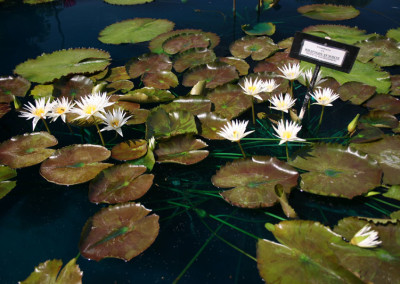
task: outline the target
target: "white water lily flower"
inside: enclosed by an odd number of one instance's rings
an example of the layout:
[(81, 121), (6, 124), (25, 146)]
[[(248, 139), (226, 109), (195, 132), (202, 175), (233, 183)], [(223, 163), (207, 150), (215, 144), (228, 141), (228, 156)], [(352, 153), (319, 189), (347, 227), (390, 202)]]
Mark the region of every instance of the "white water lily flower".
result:
[(264, 81), (263, 85), (265, 93), (266, 92), (271, 92), (277, 88), (279, 86), (274, 79), (270, 79), (272, 80), (268, 80)]
[(39, 98), (41, 99), (35, 100), (35, 105), (31, 104), (33, 103), (28, 102), (28, 106), (27, 106), (22, 110), (21, 111), (21, 115), (18, 116), (20, 117), (24, 117), (28, 119), (33, 119), (32, 124), (33, 130), (34, 130), (36, 126), (38, 121), (41, 119), (45, 119), (48, 113), (51, 109), (53, 104), (52, 103), (51, 104), (49, 99), (43, 98)]
[[(311, 82), (313, 74), (313, 70), (311, 69), (305, 70), (302, 74), (303, 77), (306, 82), (306, 83), (308, 86)], [(318, 72), (317, 77), (315, 81), (314, 87), (315, 86), (317, 86), (322, 83), (326, 81), (328, 79), (322, 79), (321, 74), (321, 72)]]
[(318, 89), (313, 92), (315, 93), (310, 95), (318, 102), (312, 104), (316, 104), (324, 106), (332, 106), (332, 104), (331, 103), (338, 98), (339, 98), (339, 95), (334, 93), (332, 89), (328, 88), (323, 88), (325, 89)]
[(270, 108), (285, 112), (287, 113), (290, 108), (295, 104), (296, 99), (292, 99), (292, 97), (287, 93), (286, 93), (284, 98), (282, 94), (282, 93), (277, 96), (275, 96), (268, 100), (275, 106), (270, 106)]
[(284, 74), (282, 75), (277, 75), (280, 77), (285, 78), (291, 81), (292, 81), (296, 79), (302, 74), (302, 70), (300, 69), (300, 65), (299, 63), (291, 65), (290, 62), (288, 65), (284, 65), (281, 69), (281, 67), (278, 67), (279, 71), (280, 71)]
[(279, 145), (290, 141), (291, 142), (297, 141), (298, 142), (305, 141), (305, 139), (302, 139), (297, 137), (297, 133), (301, 130), (301, 126), (294, 122), (293, 121), (289, 123), (289, 121), (284, 122), (282, 119), (278, 124), (278, 128), (273, 127), (274, 129), (278, 135), (275, 134), (273, 135), (281, 139)]
[(249, 121), (243, 121), (235, 120), (231, 122), (228, 121), (226, 125), (221, 129), (222, 130), (216, 133), (219, 135), (233, 142), (237, 142), (241, 140), (244, 137), (253, 132), (255, 130), (251, 131), (245, 132), (248, 122)]
[(121, 127), (125, 124), (131, 116), (125, 117), (125, 112), (124, 112), (120, 109), (113, 109), (113, 111), (111, 112), (105, 112), (104, 115), (103, 123), (107, 125), (107, 126), (101, 129), (101, 131), (106, 131), (115, 130), (122, 138), (123, 136)]
[(381, 244), (383, 242), (376, 240), (379, 238), (378, 233), (379, 232), (370, 229), (372, 228), (368, 225), (366, 225), (356, 233), (351, 240), (350, 243), (357, 246), (365, 248), (372, 248), (377, 246)]
[(49, 117), (52, 117), (51, 123), (52, 122), (56, 121), (58, 117), (62, 117), (60, 118), (64, 121), (62, 122), (66, 122), (66, 114), (71, 111), (75, 103), (72, 102), (67, 99), (69, 98), (63, 97), (62, 96), (61, 101), (59, 98), (54, 102), (53, 103), (51, 111), (49, 114)]
[(259, 78), (256, 78), (253, 83), (252, 79), (245, 78), (243, 87), (240, 83), (239, 85), (243, 90), (246, 95), (250, 95), (258, 99), (262, 100), (262, 99), (258, 94), (262, 92), (264, 92), (264, 82), (261, 80), (257, 79)]
[(78, 107), (71, 109), (71, 113), (77, 113), (79, 116), (73, 120), (85, 118), (87, 120), (93, 116), (100, 117), (98, 118), (105, 119), (101, 112), (104, 112), (104, 108), (114, 104), (114, 102), (109, 102), (109, 98), (106, 93), (96, 93), (92, 94), (86, 96), (81, 99), (81, 101), (77, 101), (76, 103)]

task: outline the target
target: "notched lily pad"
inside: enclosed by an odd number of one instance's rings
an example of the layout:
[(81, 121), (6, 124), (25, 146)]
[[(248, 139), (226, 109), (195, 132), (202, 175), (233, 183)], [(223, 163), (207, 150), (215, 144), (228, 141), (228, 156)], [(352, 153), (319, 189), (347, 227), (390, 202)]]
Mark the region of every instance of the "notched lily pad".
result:
[(184, 52), (178, 55), (174, 62), (173, 66), (176, 71), (178, 72), (182, 72), (187, 69), (191, 68), (204, 64), (212, 62), (216, 60), (216, 56), (214, 52), (211, 50), (204, 48), (198, 48), (194, 49), (191, 49)]
[(174, 87), (178, 86), (179, 82), (178, 79), (174, 73), (170, 71), (160, 71), (156, 72), (147, 72), (142, 75), (142, 81), (145, 85), (147, 87), (151, 87), (159, 89), (169, 89), (170, 87)]
[(373, 110), (368, 113), (360, 117), (359, 122), (361, 124), (365, 124), (376, 127), (385, 128), (393, 128), (391, 129), (398, 127), (399, 123), (399, 122), (396, 117), (384, 111), (378, 110)]
[(145, 123), (147, 120), (148, 115), (149, 117), (150, 111), (146, 109), (137, 109), (131, 112), (132, 118), (131, 118), (127, 121), (127, 125), (133, 125)]
[(367, 100), (375, 93), (376, 87), (370, 86), (360, 82), (347, 82), (338, 88), (338, 93), (340, 97), (343, 101), (347, 101), (349, 100), (352, 104), (359, 105), (366, 101)]
[(111, 151), (111, 157), (118, 160), (124, 161), (129, 160), (133, 160), (141, 157), (146, 154), (147, 150), (147, 141), (143, 139), (138, 139), (136, 140), (130, 140), (122, 142), (114, 146)]
[(23, 135), (15, 136), (8, 140), (7, 140), (0, 144), (0, 163), (8, 166), (12, 168), (21, 168), (31, 166), (39, 163), (43, 161), (49, 157), (54, 153), (55, 149), (47, 149), (47, 148), (58, 144), (57, 139), (53, 136), (46, 132), (34, 132), (32, 133), (27, 133)]
[(208, 113), (204, 113), (197, 115), (197, 117), (201, 123), (201, 130), (200, 135), (205, 138), (215, 140), (222, 140), (225, 139), (221, 136), (217, 134), (226, 124), (229, 120), (225, 118), (223, 118), (213, 113), (206, 112)]
[(152, 174), (144, 174), (147, 169), (145, 166), (138, 166), (127, 164), (122, 164), (111, 167), (104, 170), (95, 177), (89, 184), (89, 200), (94, 203), (106, 203), (115, 204), (135, 200), (141, 197), (149, 190), (153, 183), (154, 175)]
[(387, 66), (400, 65), (400, 43), (392, 39), (381, 36), (377, 36), (361, 42), (354, 44), (361, 48), (356, 59), (364, 63), (365, 63), (371, 60), (380, 66)]
[(121, 96), (120, 99), (122, 101), (129, 101), (139, 103), (149, 103), (164, 102), (173, 100), (175, 97), (171, 92), (167, 90), (163, 90), (151, 87), (143, 87), (145, 88), (138, 89), (131, 91), (126, 94)]
[(128, 80), (118, 80), (120, 81), (115, 81), (111, 83), (110, 83), (106, 86), (106, 90), (108, 94), (113, 93), (120, 92), (125, 93), (129, 91), (134, 88), (134, 84), (132, 81)]
[(172, 37), (163, 42), (162, 47), (165, 53), (172, 55), (186, 51), (193, 48), (207, 48), (210, 46), (210, 42), (208, 38), (205, 34), (201, 33), (197, 34), (193, 33), (187, 33), (189, 34), (182, 33), (184, 34), (179, 34)]
[(334, 5), (328, 4), (315, 4), (303, 6), (298, 8), (297, 11), (302, 14), (302, 15), (312, 19), (321, 20), (333, 21), (340, 20), (345, 20), (354, 18), (358, 16), (360, 12), (358, 10), (351, 6)]
[(171, 71), (172, 67), (172, 63), (168, 56), (169, 55), (161, 54), (148, 53), (132, 59), (126, 63), (126, 68), (127, 72), (131, 78), (136, 78), (147, 72)]
[[(8, 76), (10, 77), (0, 77), (0, 102), (12, 102), (12, 96), (23, 97), (24, 97), (31, 86), (30, 82), (24, 78), (17, 76), (19, 77), (14, 77)], [(4, 100), (4, 97), (8, 97), (10, 96), (11, 98), (7, 101)]]
[(128, 261), (141, 253), (145, 250), (153, 243), (157, 236), (159, 231), (159, 218), (156, 214), (148, 215), (151, 211), (139, 204), (133, 202), (106, 207), (101, 210), (88, 220), (83, 228), (79, 248), (82, 256), (89, 259), (93, 259), (97, 261), (107, 257), (119, 258)]
[(114, 165), (107, 163), (101, 163), (99, 162), (109, 158), (111, 152), (104, 147), (96, 145), (84, 144), (75, 144), (77, 145), (72, 145), (59, 149), (48, 159), (41, 164), (40, 173), (47, 181), (63, 185), (72, 185), (86, 182), (92, 179), (100, 172), (104, 169)]
[(274, 34), (276, 29), (276, 27), (273, 23), (269, 22), (261, 22), (263, 23), (258, 23), (253, 26), (249, 25), (250, 24), (242, 25), (241, 28), (247, 35), (256, 36), (266, 35), (270, 36)]
[(4, 165), (0, 165), (0, 199), (1, 199), (11, 191), (16, 185), (16, 181), (14, 181), (8, 180), (17, 176), (17, 174), (16, 170)]
[(273, 40), (266, 36), (258, 37), (250, 36), (246, 36), (237, 40), (231, 44), (229, 48), (232, 55), (235, 57), (243, 59), (251, 55), (252, 60), (262, 60), (269, 56), (273, 53), (278, 50), (278, 46), (273, 42)]
[(221, 193), (222, 197), (228, 202), (235, 206), (247, 208), (257, 208), (273, 206), (278, 200), (275, 190), (275, 185), (280, 184), (284, 192), (290, 193), (292, 187), (297, 186), (298, 172), (288, 164), (273, 157), (265, 156), (255, 156), (251, 159), (241, 159), (225, 165), (212, 177), (212, 182), (214, 186), (222, 188), (234, 188)]

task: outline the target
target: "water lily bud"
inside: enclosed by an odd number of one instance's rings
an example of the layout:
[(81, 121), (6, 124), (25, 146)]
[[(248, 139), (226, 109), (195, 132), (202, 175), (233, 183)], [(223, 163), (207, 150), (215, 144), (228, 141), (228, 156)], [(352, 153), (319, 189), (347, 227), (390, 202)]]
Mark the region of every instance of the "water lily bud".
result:
[(106, 82), (102, 82), (96, 85), (92, 88), (92, 92), (93, 94), (96, 93), (102, 92), (102, 91), (105, 87), (107, 84)]
[(17, 97), (13, 96), (14, 106), (16, 110), (17, 110), (21, 108), (21, 104)]
[(358, 121), (360, 114), (357, 114), (355, 118), (348, 124), (347, 128), (349, 133), (353, 133), (355, 131)]

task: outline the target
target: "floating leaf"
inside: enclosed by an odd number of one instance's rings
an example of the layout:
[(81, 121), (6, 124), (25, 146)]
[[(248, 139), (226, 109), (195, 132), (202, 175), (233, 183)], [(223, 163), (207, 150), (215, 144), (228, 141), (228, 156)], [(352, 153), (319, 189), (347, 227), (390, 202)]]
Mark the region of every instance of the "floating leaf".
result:
[(92, 90), (94, 86), (93, 81), (86, 77), (81, 75), (76, 75), (69, 79), (65, 80), (61, 80), (57, 81), (54, 85), (54, 90), (53, 92), (55, 97), (65, 97), (71, 100), (77, 100), (92, 93)]
[(117, 5), (134, 5), (148, 3), (155, 1), (153, 0), (103, 0), (107, 3)]
[(54, 87), (53, 85), (37, 85), (31, 90), (30, 95), (34, 97), (35, 100), (39, 99), (43, 97), (51, 100), (53, 95)]
[(4, 165), (0, 165), (0, 199), (1, 199), (11, 191), (16, 185), (16, 181), (11, 181), (8, 179), (10, 179), (17, 176), (17, 174), (16, 170)]
[(354, 18), (358, 16), (360, 12), (352, 6), (347, 6), (327, 4), (315, 4), (303, 6), (298, 8), (297, 11), (302, 14), (302, 15), (312, 19), (321, 20), (333, 21), (340, 20), (345, 20)]
[(384, 111), (390, 114), (395, 115), (400, 113), (400, 100), (390, 95), (384, 94), (378, 94), (374, 96), (374, 97), (364, 104), (364, 106), (370, 108), (378, 110)]
[(0, 103), (0, 118), (1, 118), (7, 113), (11, 110), (10, 105), (7, 103)]
[(235, 67), (229, 65), (224, 63), (211, 63), (203, 65), (194, 68), (185, 73), (184, 75), (182, 84), (187, 87), (192, 87), (200, 81), (206, 80), (206, 88), (214, 88), (221, 85), (228, 83), (236, 79), (238, 79), (238, 75), (236, 71)]
[(130, 140), (122, 142), (114, 146), (111, 151), (111, 157), (118, 160), (124, 161), (129, 160), (133, 160), (141, 157), (146, 154), (147, 150), (147, 141), (143, 139), (138, 139), (136, 140)]
[(211, 43), (205, 33), (201, 33), (197, 34), (193, 33), (184, 34), (186, 33), (181, 33), (171, 37), (163, 42), (162, 47), (165, 53), (173, 55), (179, 53), (186, 51), (193, 48), (198, 48), (207, 49)]
[(83, 229), (79, 246), (81, 255), (89, 259), (93, 259), (97, 261), (107, 257), (119, 258), (128, 261), (141, 253), (149, 247), (154, 241), (158, 234), (159, 230), (158, 216), (154, 214), (146, 216), (151, 212), (142, 205), (131, 202), (108, 207), (101, 210), (87, 221)]
[(191, 112), (194, 115), (198, 115), (198, 114), (211, 111), (211, 102), (209, 99), (199, 96), (190, 96), (186, 97), (180, 97), (176, 99), (172, 102), (166, 105), (161, 105), (160, 107), (164, 109), (167, 113), (180, 110)]
[(297, 152), (295, 157), (288, 164), (309, 172), (301, 174), (301, 179), (300, 186), (302, 190), (316, 194), (349, 198), (365, 193), (374, 188), (380, 185), (382, 172), (376, 161), (371, 159), (368, 155), (362, 154), (355, 150), (349, 147), (345, 147), (338, 144), (316, 144), (311, 149), (305, 148)]
[(397, 211), (393, 212), (390, 214), (390, 216), (393, 220), (394, 219), (400, 220), (400, 210)]
[(178, 79), (175, 74), (170, 71), (159, 71), (157, 72), (146, 72), (142, 77), (142, 81), (145, 85), (147, 87), (151, 87), (161, 89), (168, 89), (171, 87), (175, 87), (179, 85)]
[(138, 159), (126, 162), (129, 163), (131, 165), (142, 165), (146, 167), (149, 171), (152, 171), (153, 168), (155, 163), (155, 159), (154, 155), (153, 150), (148, 147), (146, 155)]
[(255, 36), (266, 35), (270, 36), (274, 34), (276, 29), (275, 25), (273, 23), (269, 22), (261, 22), (263, 23), (258, 23), (253, 26), (249, 25), (250, 24), (242, 25), (241, 28), (247, 35)]
[(122, 101), (129, 101), (139, 103), (149, 103), (164, 102), (174, 100), (175, 96), (171, 94), (171, 92), (167, 90), (162, 90), (151, 87), (143, 87), (145, 88), (138, 89), (131, 91), (124, 95), (120, 97), (121, 102)]
[(239, 58), (231, 57), (220, 57), (219, 60), (221, 62), (227, 63), (228, 64), (234, 66), (239, 73), (240, 76), (247, 75), (250, 67), (248, 63), (244, 60)]
[(346, 101), (350, 100), (351, 103), (356, 105), (360, 105), (361, 104), (367, 100), (375, 93), (376, 87), (370, 86), (365, 84), (361, 82), (347, 82), (340, 86), (337, 92), (342, 100)]
[(400, 44), (396, 41), (392, 39), (381, 36), (376, 36), (364, 41), (359, 42), (354, 45), (360, 47), (360, 50), (356, 59), (364, 63), (365, 63), (371, 60), (380, 66), (387, 66), (400, 65)]
[(154, 175), (148, 174), (143, 175), (147, 169), (145, 166), (138, 166), (127, 164), (120, 165), (117, 165), (106, 169), (99, 173), (89, 184), (89, 200), (94, 203), (108, 203), (115, 204), (135, 200), (141, 197), (149, 190), (153, 183)]
[(56, 0), (23, 0), (23, 3), (26, 4), (34, 5), (39, 4), (53, 2)]
[(201, 124), (201, 131), (200, 135), (205, 138), (210, 139), (217, 140), (221, 140), (225, 139), (221, 136), (217, 134), (226, 124), (229, 120), (225, 118), (220, 117), (213, 113), (208, 113), (210, 112), (206, 113), (205, 113), (197, 115), (197, 118), (200, 120)]
[(12, 97), (11, 98), (11, 100), (5, 101), (4, 101), (3, 97), (15, 96), (20, 97), (24, 97), (31, 86), (30, 82), (24, 78), (20, 77), (14, 77), (8, 76), (10, 77), (0, 77), (0, 102), (10, 102), (12, 101)]
[(120, 81), (115, 81), (111, 83), (106, 86), (106, 90), (112, 90), (107, 92), (109, 93), (114, 93), (120, 91), (124, 93), (125, 92), (127, 92), (134, 88), (134, 84), (132, 81), (128, 80), (118, 80)]
[(278, 68), (286, 64), (298, 64), (300, 61), (296, 59), (289, 57), (289, 52), (284, 51), (286, 52), (277, 52), (273, 55), (272, 56), (267, 58), (263, 61), (258, 62), (256, 66), (254, 68), (254, 72), (273, 72), (277, 73), (280, 72)]
[(399, 123), (399, 122), (396, 117), (384, 111), (378, 110), (373, 110), (368, 113), (364, 115), (360, 116), (359, 123), (365, 124), (376, 127), (387, 128), (394, 128), (398, 127)]
[(154, 54), (150, 53), (148, 54), (144, 54), (139, 57), (132, 59), (126, 63), (126, 69), (131, 79), (132, 78), (136, 78), (147, 72), (171, 71), (172, 67), (172, 63), (168, 56), (164, 54)]
[(212, 50), (200, 48), (195, 48), (197, 49), (191, 49), (184, 52), (178, 55), (174, 62), (173, 66), (176, 71), (178, 72), (182, 72), (188, 68), (192, 68), (197, 66), (215, 61), (216, 57), (215, 53)]
[(258, 37), (250, 36), (246, 36), (237, 40), (231, 44), (229, 48), (232, 55), (235, 57), (243, 59), (251, 55), (252, 60), (262, 60), (269, 56), (273, 53), (278, 50), (278, 46), (273, 42), (273, 40), (266, 36)]
[(400, 200), (400, 189), (399, 185), (394, 185), (390, 187), (386, 193), (383, 193), (383, 197), (384, 196), (388, 198), (397, 199), (395, 200)]
[(149, 117), (150, 111), (146, 109), (137, 109), (131, 112), (132, 117), (133, 116), (132, 118), (128, 120), (127, 124), (129, 125), (133, 125), (145, 123), (147, 120), (148, 115)]
[(176, 163), (180, 164), (189, 165), (197, 163), (204, 159), (208, 156), (209, 152), (208, 150), (198, 150), (208, 146), (206, 143), (199, 139), (196, 139), (187, 135), (182, 136), (176, 136), (165, 142), (160, 142), (158, 145), (158, 149), (155, 150), (155, 154), (157, 155), (157, 162), (162, 163)]
[(101, 31), (98, 39), (102, 42), (108, 44), (135, 43), (143, 42), (152, 40), (159, 35), (167, 32), (172, 30), (175, 24), (169, 20), (163, 19), (139, 18), (135, 18), (118, 22), (108, 26)]
[(391, 95), (396, 96), (400, 96), (400, 75), (392, 75), (390, 76), (391, 82), (391, 92), (390, 90)]
[(125, 66), (118, 66), (120, 67), (115, 67), (111, 69), (110, 74), (104, 79), (109, 82), (113, 82), (117, 81), (130, 79), (130, 77), (128, 74)]
[(398, 42), (400, 42), (400, 27), (399, 27), (395, 29), (391, 29), (387, 31), (386, 36), (387, 37), (391, 38), (397, 41)]
[(39, 163), (46, 159), (53, 154), (55, 150), (45, 148), (57, 145), (58, 141), (55, 137), (46, 132), (35, 132), (33, 133), (27, 133), (23, 135), (17, 136), (12, 137), (11, 139), (7, 140), (0, 144), (0, 164), (7, 165), (12, 168), (21, 168), (31, 166)]
[(297, 186), (298, 172), (285, 162), (279, 160), (274, 157), (264, 156), (255, 156), (251, 159), (243, 159), (237, 160), (222, 167), (212, 178), (212, 182), (214, 186), (222, 188), (234, 188), (221, 193), (224, 199), (233, 205), (246, 208), (252, 208), (269, 207), (278, 202), (278, 197), (275, 192), (275, 186), (278, 184), (282, 185), (284, 192), (290, 193), (292, 187)]
[(59, 149), (48, 159), (41, 164), (40, 173), (47, 181), (63, 185), (72, 185), (86, 182), (94, 178), (102, 170), (111, 166), (113, 164), (99, 162), (102, 161), (110, 157), (110, 151), (104, 147), (96, 145), (85, 144), (72, 145)]
[(368, 142), (375, 141), (383, 137), (384, 133), (378, 128), (374, 127), (367, 127), (366, 129), (362, 129), (359, 133), (351, 138), (350, 142), (353, 143), (364, 143)]

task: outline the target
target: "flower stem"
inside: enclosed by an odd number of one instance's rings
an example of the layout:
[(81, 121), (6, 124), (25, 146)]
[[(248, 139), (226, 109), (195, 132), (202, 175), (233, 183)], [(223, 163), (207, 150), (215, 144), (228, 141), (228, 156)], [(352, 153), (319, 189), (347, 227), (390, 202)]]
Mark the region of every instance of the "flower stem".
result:
[(97, 122), (96, 122), (94, 118), (96, 128), (97, 128), (98, 133), (100, 137), (102, 143), (102, 147), (103, 145), (105, 148), (105, 143), (102, 135)]
[(294, 80), (291, 80), (290, 83), (290, 94), (293, 99), (293, 90)]
[(73, 134), (74, 133), (69, 123), (67, 121), (66, 124), (71, 134), (72, 133)]
[(285, 146), (286, 152), (286, 157), (288, 162), (289, 158), (288, 147), (288, 142), (284, 143), (286, 144), (286, 148)]
[(238, 144), (242, 153), (243, 157), (246, 158), (245, 152), (244, 151), (241, 145), (240, 140), (236, 142), (238, 143)]
[(42, 122), (43, 120), (43, 124), (44, 124), (46, 129), (49, 134), (51, 134), (50, 130), (45, 120), (46, 119), (41, 118)]
[(321, 114), (320, 117), (317, 129), (316, 133), (317, 132), (318, 134), (321, 125), (324, 112), (324, 106), (322, 106)]
[(254, 105), (254, 101), (252, 98), (252, 115), (253, 125), (255, 125), (255, 114)]

